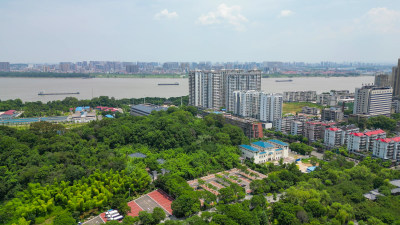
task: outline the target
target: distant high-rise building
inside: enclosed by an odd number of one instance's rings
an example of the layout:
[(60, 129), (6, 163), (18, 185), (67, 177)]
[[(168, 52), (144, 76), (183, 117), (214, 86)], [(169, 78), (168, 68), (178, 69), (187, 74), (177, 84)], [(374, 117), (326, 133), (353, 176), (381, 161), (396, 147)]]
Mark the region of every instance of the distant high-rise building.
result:
[(225, 107), (227, 111), (234, 111), (234, 91), (243, 90), (261, 90), (261, 72), (258, 70), (245, 71), (241, 70), (234, 70), (204, 71), (197, 70), (189, 72), (189, 103), (190, 105), (208, 108), (216, 108)]
[(393, 91), (391, 87), (384, 87), (368, 86), (364, 86), (361, 88), (356, 88), (355, 93), (355, 99), (353, 111), (353, 114), (365, 115), (370, 116), (386, 115), (390, 115), (391, 110), (392, 94)]
[(376, 74), (375, 77), (374, 85), (378, 87), (390, 87), (391, 85), (390, 75), (388, 74)]
[(60, 62), (59, 67), (61, 72), (69, 72), (71, 69), (71, 63), (67, 62)]
[(393, 96), (396, 97), (400, 97), (400, 59), (398, 59), (398, 66), (392, 68), (392, 73), (391, 82), (393, 90)]
[(0, 71), (5, 72), (9, 72), (10, 70), (10, 63), (8, 62), (0, 62)]
[(139, 71), (139, 66), (137, 65), (126, 65), (126, 72), (129, 73), (138, 73)]

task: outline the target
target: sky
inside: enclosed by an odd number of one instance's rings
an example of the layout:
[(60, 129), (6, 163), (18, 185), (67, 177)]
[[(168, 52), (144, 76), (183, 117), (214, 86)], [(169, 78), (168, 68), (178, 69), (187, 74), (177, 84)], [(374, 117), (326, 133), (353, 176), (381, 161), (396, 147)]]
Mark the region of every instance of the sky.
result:
[(252, 61), (289, 61), (322, 62), (320, 61), (395, 63), (400, 56), (400, 0), (224, 0), (92, 0), (0, 0), (0, 60), (15, 63), (73, 62), (87, 60), (130, 61), (154, 61), (158, 62), (177, 61), (211, 61), (215, 62)]

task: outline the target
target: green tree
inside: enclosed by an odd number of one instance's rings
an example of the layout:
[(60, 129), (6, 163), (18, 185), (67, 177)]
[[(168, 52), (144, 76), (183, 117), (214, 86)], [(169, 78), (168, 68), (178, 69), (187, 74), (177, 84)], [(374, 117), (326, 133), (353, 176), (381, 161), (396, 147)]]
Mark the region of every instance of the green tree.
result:
[(139, 214), (139, 219), (141, 223), (142, 224), (147, 225), (151, 225), (155, 224), (154, 218), (153, 218), (152, 214), (147, 212), (148, 211), (140, 211)]
[(265, 196), (261, 194), (259, 195), (254, 195), (250, 201), (251, 205), (253, 208), (260, 207), (262, 209), (267, 209), (265, 208), (269, 205), (268, 204), (265, 197), (263, 197)]
[(76, 225), (76, 221), (69, 212), (64, 212), (56, 216), (53, 222), (54, 225)]
[(173, 201), (171, 207), (175, 216), (180, 217), (189, 216), (199, 211), (200, 211), (200, 201), (193, 195), (187, 195), (185, 194), (180, 196), (175, 200)]
[(159, 222), (163, 220), (164, 220), (166, 216), (166, 215), (163, 209), (162, 209), (158, 207), (157, 207), (155, 208), (154, 208), (153, 212), (153, 216), (152, 214), (155, 224), (161, 223)]

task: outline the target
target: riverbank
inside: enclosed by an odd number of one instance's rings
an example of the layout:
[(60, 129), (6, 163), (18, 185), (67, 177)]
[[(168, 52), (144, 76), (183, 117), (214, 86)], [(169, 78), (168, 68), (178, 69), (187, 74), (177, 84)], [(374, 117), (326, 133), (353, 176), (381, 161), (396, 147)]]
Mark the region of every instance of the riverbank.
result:
[(95, 73), (88, 74), (80, 73), (63, 73), (41, 72), (0, 72), (0, 78), (81, 78), (85, 79), (94, 78), (186, 78), (189, 76), (186, 74), (117, 74)]
[[(135, 74), (118, 74), (96, 73), (85, 74), (83, 73), (63, 73), (41, 72), (0, 72), (0, 77), (13, 78), (13, 77), (18, 78), (82, 78), (86, 79), (91, 78), (188, 78), (188, 74)], [(328, 77), (326, 78), (335, 77), (351, 77), (374, 76), (369, 74), (361, 74), (350, 73), (346, 74), (262, 74), (262, 78), (300, 78), (323, 77)]]

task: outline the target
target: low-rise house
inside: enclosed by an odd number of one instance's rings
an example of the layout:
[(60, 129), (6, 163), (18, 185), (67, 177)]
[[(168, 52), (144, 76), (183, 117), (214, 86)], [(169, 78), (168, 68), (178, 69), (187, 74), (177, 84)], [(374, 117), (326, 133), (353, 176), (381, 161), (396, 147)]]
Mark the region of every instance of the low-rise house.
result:
[(157, 105), (147, 104), (141, 104), (137, 105), (133, 105), (131, 108), (130, 114), (134, 116), (145, 116), (150, 115), (152, 111), (165, 111), (169, 108), (168, 107), (156, 106)]
[(0, 119), (12, 119), (18, 116), (19, 115), (17, 111), (15, 110), (9, 110), (5, 112), (0, 115)]
[(279, 141), (280, 140), (268, 140), (267, 142), (261, 141), (254, 142), (249, 145), (240, 145), (239, 147), (242, 152), (242, 156), (248, 159), (253, 159), (256, 164), (264, 163), (266, 162), (279, 160), (279, 159), (288, 157), (289, 146), (287, 143)]
[(311, 107), (305, 106), (306, 107), (302, 107), (302, 113), (312, 115), (316, 115), (320, 114), (320, 109), (315, 107)]

